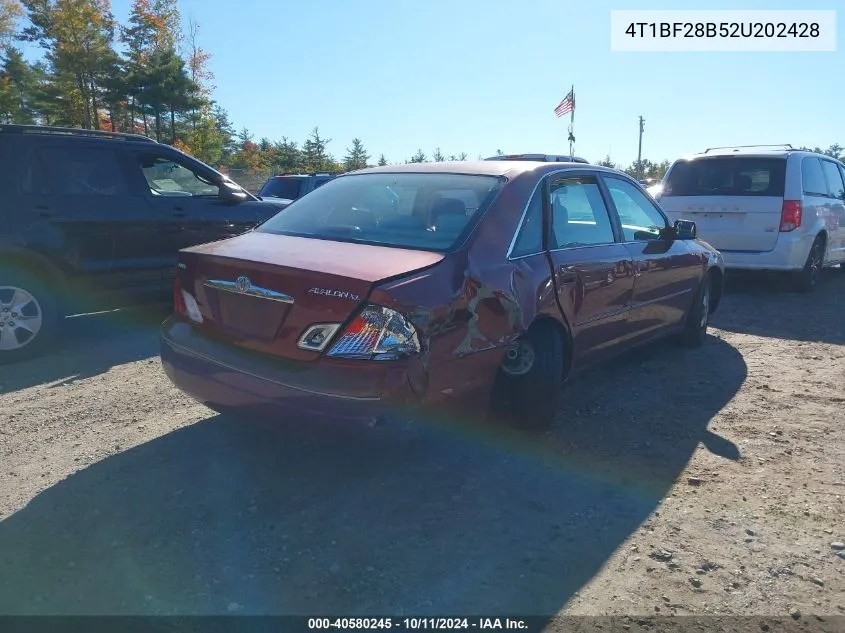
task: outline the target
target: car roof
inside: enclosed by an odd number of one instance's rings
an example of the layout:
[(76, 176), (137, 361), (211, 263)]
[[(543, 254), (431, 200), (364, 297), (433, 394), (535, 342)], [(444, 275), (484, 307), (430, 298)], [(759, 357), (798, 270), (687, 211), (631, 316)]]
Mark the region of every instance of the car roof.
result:
[(92, 130), (54, 126), (11, 124), (0, 124), (0, 133), (3, 137), (32, 138), (58, 138), (79, 141), (97, 141), (141, 143), (160, 146), (164, 145), (147, 136), (138, 134), (119, 132), (113, 132), (105, 130)]
[(350, 172), (341, 176), (375, 173), (441, 173), (501, 176), (513, 178), (527, 172), (536, 172), (540, 175), (566, 168), (577, 170), (601, 171), (616, 174), (623, 173), (616, 170), (585, 163), (558, 163), (535, 161), (481, 161), (452, 161), (417, 163), (410, 163), (388, 166), (367, 168)]
[(788, 144), (780, 145), (755, 145), (728, 147), (719, 147), (709, 148), (702, 152), (697, 152), (684, 156), (679, 160), (690, 160), (706, 158), (720, 158), (728, 156), (737, 156), (753, 158), (787, 158), (791, 155), (824, 156), (824, 154), (805, 149), (795, 148)]

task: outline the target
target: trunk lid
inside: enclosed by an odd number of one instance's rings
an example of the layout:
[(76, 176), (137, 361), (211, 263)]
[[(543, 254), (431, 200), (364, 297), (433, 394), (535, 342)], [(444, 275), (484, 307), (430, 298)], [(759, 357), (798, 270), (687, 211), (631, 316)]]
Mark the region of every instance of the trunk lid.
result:
[(658, 201), (672, 222), (680, 219), (693, 220), (696, 224), (698, 237), (719, 250), (754, 251), (759, 252), (770, 251), (775, 248), (778, 239), (783, 201), (783, 197), (745, 197), (719, 196), (663, 197)]
[(315, 360), (321, 353), (299, 349), (296, 344), (307, 327), (319, 323), (343, 323), (365, 301), (374, 283), (437, 264), (445, 257), (439, 253), (252, 232), (230, 239), (180, 251), (183, 285), (197, 300), (205, 322), (198, 327), (204, 332), (244, 347), (296, 360)]

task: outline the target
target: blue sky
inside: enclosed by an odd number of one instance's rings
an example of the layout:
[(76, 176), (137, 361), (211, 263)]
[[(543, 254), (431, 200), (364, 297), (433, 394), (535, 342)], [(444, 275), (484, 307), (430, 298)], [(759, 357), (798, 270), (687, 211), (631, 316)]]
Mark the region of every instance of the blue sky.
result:
[[(838, 16), (838, 53), (616, 53), (610, 52), (610, 9), (836, 9), (842, 0), (710, 2), (624, 2), (541, 0), (323, 0), (311, 3), (300, 0), (179, 0), (184, 20), (192, 16), (200, 25), (200, 44), (211, 52), (217, 99), (238, 128), (246, 127), (258, 137), (304, 139), (314, 126), (332, 140), (330, 150), (340, 157), (356, 135), (375, 158), (383, 152), (392, 163), (406, 160), (419, 148), (429, 154), (438, 145), (445, 154), (467, 152), (471, 158), (496, 152), (567, 152), (567, 119), (557, 119), (552, 111), (574, 83), (577, 106), (575, 118), (576, 153), (595, 161), (607, 154), (626, 165), (637, 157), (638, 114), (646, 118), (642, 155), (656, 161), (716, 145), (789, 142), (798, 145), (845, 144), (845, 4)], [(123, 21), (131, 0), (113, 0), (115, 15)]]

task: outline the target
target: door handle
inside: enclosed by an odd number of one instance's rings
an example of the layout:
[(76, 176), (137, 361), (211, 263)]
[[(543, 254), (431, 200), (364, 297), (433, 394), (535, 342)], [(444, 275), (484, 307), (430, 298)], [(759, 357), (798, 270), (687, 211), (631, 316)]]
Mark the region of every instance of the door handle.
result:
[(577, 275), (573, 274), (567, 274), (561, 279), (561, 283), (564, 285), (569, 285), (573, 284), (577, 282)]
[(35, 208), (36, 215), (43, 218), (51, 217), (52, 214), (49, 207), (45, 205), (36, 205)]
[(179, 207), (174, 207), (172, 211), (173, 215), (176, 217), (184, 217), (188, 214), (187, 213), (183, 208)]

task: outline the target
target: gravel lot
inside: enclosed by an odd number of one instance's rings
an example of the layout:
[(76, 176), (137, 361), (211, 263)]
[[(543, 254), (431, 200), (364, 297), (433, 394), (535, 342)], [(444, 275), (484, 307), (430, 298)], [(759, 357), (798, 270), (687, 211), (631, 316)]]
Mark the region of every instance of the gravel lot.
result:
[(845, 536), (845, 274), (832, 270), (814, 297), (785, 293), (756, 279), (736, 285), (726, 297), (705, 347), (690, 352), (662, 343), (574, 381), (563, 393), (558, 427), (544, 438), (436, 422), (378, 428), (281, 421), (274, 425), (216, 415), (172, 389), (157, 360), (157, 324), (164, 315), (124, 312), (72, 319), (65, 348), (52, 357), (0, 369), (0, 613), (121, 614), (287, 613), (384, 614), (697, 614), (780, 615), (807, 622), (813, 615), (845, 616), (845, 551), (837, 551)]

